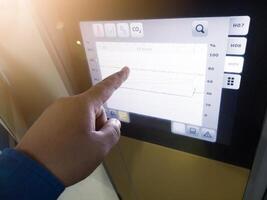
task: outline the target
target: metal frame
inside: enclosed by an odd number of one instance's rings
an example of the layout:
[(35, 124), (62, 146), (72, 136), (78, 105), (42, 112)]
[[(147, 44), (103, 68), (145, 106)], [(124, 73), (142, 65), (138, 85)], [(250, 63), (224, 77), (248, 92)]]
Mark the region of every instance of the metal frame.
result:
[(265, 200), (267, 199), (266, 195), (267, 185), (267, 116), (266, 114), (262, 132), (262, 133), (258, 146), (257, 152), (254, 161), (252, 169), (244, 196), (244, 200)]

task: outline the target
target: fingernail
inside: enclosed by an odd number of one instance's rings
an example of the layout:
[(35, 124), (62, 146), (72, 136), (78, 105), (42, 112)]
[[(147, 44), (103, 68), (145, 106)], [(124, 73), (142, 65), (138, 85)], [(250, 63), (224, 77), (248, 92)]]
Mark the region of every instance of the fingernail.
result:
[(130, 70), (129, 67), (125, 66), (126, 67), (123, 67), (121, 71), (125, 72), (127, 75), (128, 78)]
[(121, 128), (121, 123), (118, 119), (114, 118), (113, 118), (111, 119), (110, 119), (112, 124), (116, 125), (117, 127)]

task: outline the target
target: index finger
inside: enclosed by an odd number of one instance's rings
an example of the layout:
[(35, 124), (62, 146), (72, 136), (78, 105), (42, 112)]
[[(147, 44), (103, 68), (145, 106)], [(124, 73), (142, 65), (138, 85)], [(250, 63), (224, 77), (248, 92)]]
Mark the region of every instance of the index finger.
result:
[(94, 101), (100, 106), (104, 104), (111, 96), (115, 90), (119, 88), (124, 81), (128, 78), (129, 73), (129, 69), (128, 67), (124, 67), (123, 69), (118, 72), (111, 75), (102, 81), (97, 84), (89, 90), (89, 95), (91, 99), (92, 97)]

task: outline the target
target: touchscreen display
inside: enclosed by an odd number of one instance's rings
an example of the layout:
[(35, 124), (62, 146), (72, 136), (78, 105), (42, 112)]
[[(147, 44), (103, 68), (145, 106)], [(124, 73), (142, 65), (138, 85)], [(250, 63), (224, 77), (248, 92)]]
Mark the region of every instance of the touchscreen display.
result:
[(108, 116), (117, 118), (126, 123), (131, 123), (133, 116), (141, 116), (146, 119), (153, 118), (170, 122), (170, 133), (181, 135), (211, 142), (216, 142), (218, 137), (218, 126), (222, 93), (223, 89), (238, 92), (242, 78), (242, 71), (250, 20), (250, 16), (236, 16), (230, 17), (185, 18), (169, 19), (98, 21), (87, 21), (80, 24), (84, 44), (93, 84), (97, 83), (106, 77), (126, 66), (130, 68), (130, 75), (128, 79), (114, 94), (105, 105)]

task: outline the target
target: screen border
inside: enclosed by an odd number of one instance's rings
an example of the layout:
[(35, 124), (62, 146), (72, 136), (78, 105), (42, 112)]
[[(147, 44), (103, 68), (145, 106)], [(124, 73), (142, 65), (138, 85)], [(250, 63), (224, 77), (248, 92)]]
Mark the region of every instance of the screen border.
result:
[[(261, 91), (267, 91), (267, 62), (264, 53), (266, 41), (267, 29), (264, 25), (266, 17), (266, 13), (263, 6), (236, 2), (229, 4), (225, 2), (216, 4), (205, 0), (203, 4), (199, 3), (193, 6), (195, 7), (185, 14), (184, 12), (177, 12), (177, 6), (170, 7), (166, 10), (162, 10), (158, 15), (150, 16), (139, 14), (130, 17), (118, 16), (107, 16), (98, 18), (93, 20), (122, 20), (145, 19), (174, 18), (201, 17), (243, 16), (248, 15), (251, 19), (249, 32), (247, 36), (248, 41), (247, 44), (244, 67), (242, 74), (242, 79), (238, 95), (234, 99), (226, 101), (222, 100), (231, 96), (231, 90), (225, 91), (223, 88), (219, 123), (219, 127), (223, 127), (223, 119), (230, 121), (228, 116), (222, 117), (227, 110), (231, 109), (231, 105), (235, 104), (236, 114), (231, 116), (233, 124), (233, 132), (230, 145), (225, 145), (217, 143), (212, 143), (169, 133), (163, 132), (160, 128), (144, 125), (145, 120), (141, 120), (140, 124), (126, 123), (122, 123), (122, 135), (148, 142), (179, 150), (191, 153), (212, 159), (251, 169), (261, 132), (267, 103), (267, 94)], [(154, 122), (149, 124), (158, 124), (156, 118)], [(209, 9), (213, 6), (214, 9)]]

